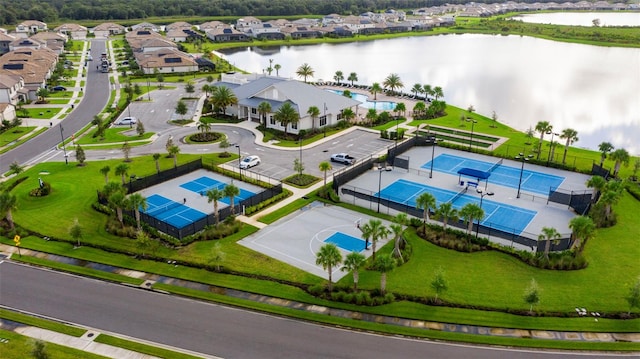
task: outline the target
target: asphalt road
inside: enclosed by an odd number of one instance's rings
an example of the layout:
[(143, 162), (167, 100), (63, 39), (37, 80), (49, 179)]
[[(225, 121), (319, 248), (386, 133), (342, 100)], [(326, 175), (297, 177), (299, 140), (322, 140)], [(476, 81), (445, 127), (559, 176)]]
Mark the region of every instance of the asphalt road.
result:
[[(5, 307), (17, 309), (105, 331), (117, 333), (162, 344), (226, 358), (427, 358), (507, 358), (511, 359), (528, 358), (583, 358), (594, 354), (531, 351), (449, 344), (355, 332), (242, 310), (85, 278), (22, 265), (5, 261), (0, 263), (0, 304)], [(613, 353), (607, 357), (625, 357)], [(598, 352), (599, 357), (606, 356)]]
[[(102, 111), (108, 100), (110, 88), (109, 81), (107, 74), (98, 72), (93, 64), (96, 61), (88, 62), (87, 73), (87, 79), (81, 101), (71, 113), (62, 121), (63, 133), (65, 138), (79, 130), (87, 124), (91, 122), (94, 116)], [(22, 165), (45, 153), (52, 151), (53, 148), (60, 143), (62, 138), (59, 125), (56, 125), (29, 142), (3, 154), (0, 163), (0, 174), (8, 171), (11, 163), (15, 161)], [(104, 40), (91, 40), (91, 53), (94, 59), (99, 59), (102, 52), (106, 50), (106, 45)]]

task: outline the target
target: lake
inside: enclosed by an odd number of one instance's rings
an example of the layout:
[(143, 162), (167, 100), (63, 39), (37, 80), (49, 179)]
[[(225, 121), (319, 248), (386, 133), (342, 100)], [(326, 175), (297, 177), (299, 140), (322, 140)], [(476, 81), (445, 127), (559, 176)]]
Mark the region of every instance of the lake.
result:
[(269, 65), (269, 58), (281, 66), (279, 76), (299, 79), (294, 72), (304, 63), (308, 63), (315, 72), (312, 80), (332, 81), (336, 71), (341, 70), (346, 78), (352, 72), (357, 72), (358, 84), (382, 83), (389, 74), (397, 73), (404, 84), (403, 91), (408, 93), (415, 83), (443, 87), (445, 102), (466, 109), (472, 104), (477, 112), (490, 117), (495, 110), (499, 121), (523, 131), (543, 120), (551, 123), (557, 133), (567, 127), (577, 130), (579, 139), (575, 146), (596, 149), (599, 143), (607, 141), (634, 154), (640, 154), (640, 48), (603, 47), (559, 42), (529, 37), (471, 34), (401, 38), (352, 43), (232, 49), (224, 56), (230, 63), (245, 70), (262, 74)]
[(524, 14), (512, 17), (514, 19), (530, 23), (575, 26), (583, 26), (592, 27), (594, 19), (599, 19), (601, 26), (623, 26), (640, 27), (640, 11), (638, 12), (562, 12), (546, 13)]

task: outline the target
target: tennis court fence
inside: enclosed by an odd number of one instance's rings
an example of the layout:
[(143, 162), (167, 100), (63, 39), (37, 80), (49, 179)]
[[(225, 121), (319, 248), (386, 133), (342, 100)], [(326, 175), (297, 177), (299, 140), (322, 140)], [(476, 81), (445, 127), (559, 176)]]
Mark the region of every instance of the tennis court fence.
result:
[[(407, 200), (388, 195), (377, 196), (374, 192), (364, 189), (352, 186), (341, 186), (340, 193), (343, 201), (362, 207), (367, 207), (373, 211), (384, 212), (391, 215), (390, 210), (401, 212), (417, 218), (423, 218), (424, 214), (423, 210), (407, 203)], [(512, 247), (514, 242), (537, 251), (543, 251), (546, 244), (546, 240), (538, 240), (538, 234), (523, 232), (517, 234), (515, 229), (506, 228), (489, 223), (485, 223), (478, 225), (477, 221), (473, 224), (472, 231), (487, 237), (490, 241), (493, 236), (511, 242)], [(562, 234), (560, 239), (556, 243), (552, 242), (550, 249), (552, 251), (562, 251), (570, 248), (572, 242), (570, 234)], [(468, 225), (461, 220), (448, 222), (448, 225), (466, 231)], [(352, 197), (350, 201), (346, 196)], [(433, 217), (433, 212), (429, 214)]]
[(493, 173), (492, 172), (503, 164), (503, 160), (505, 159), (501, 159), (495, 163), (488, 171), (489, 173)]

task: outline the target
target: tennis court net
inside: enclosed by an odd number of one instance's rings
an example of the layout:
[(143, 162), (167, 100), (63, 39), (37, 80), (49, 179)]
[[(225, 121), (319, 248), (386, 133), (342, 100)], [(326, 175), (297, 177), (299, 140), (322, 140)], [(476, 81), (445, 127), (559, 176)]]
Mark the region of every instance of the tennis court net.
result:
[(180, 203), (174, 202), (168, 204), (159, 206), (150, 209), (145, 213), (151, 216), (154, 216), (160, 213), (162, 213), (170, 210), (179, 206), (180, 206)]
[(452, 204), (465, 193), (466, 193), (467, 189), (467, 187), (465, 187), (453, 197), (451, 198), (453, 199), (449, 200), (449, 203), (453, 203)]
[(495, 163), (488, 171), (490, 173), (492, 172), (503, 164), (503, 159), (501, 159)]

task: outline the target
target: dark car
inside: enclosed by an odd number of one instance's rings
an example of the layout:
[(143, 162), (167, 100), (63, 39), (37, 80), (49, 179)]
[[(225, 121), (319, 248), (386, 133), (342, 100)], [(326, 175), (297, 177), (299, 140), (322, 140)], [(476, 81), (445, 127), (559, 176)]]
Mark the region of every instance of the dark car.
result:
[(65, 87), (61, 86), (53, 86), (55, 87), (51, 87), (51, 91), (66, 91), (67, 89)]

